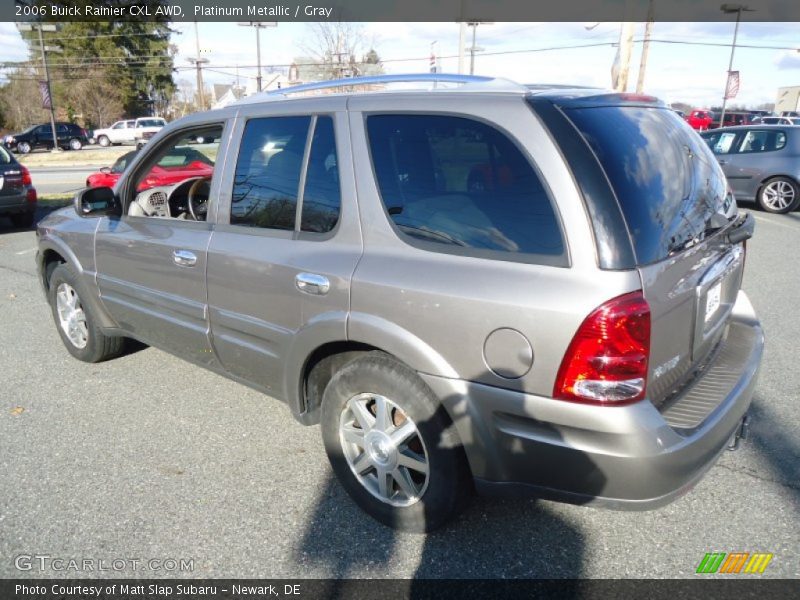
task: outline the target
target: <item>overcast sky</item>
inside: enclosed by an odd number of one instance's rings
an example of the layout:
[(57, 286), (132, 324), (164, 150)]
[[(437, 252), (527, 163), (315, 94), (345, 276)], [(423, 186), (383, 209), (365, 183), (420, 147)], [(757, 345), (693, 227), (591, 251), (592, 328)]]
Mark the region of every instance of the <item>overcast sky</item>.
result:
[[(476, 74), (505, 77), (525, 83), (568, 83), (606, 87), (611, 85), (610, 72), (619, 35), (619, 23), (582, 23), (496, 23), (480, 26), (477, 31), (477, 45), (485, 49), (476, 58)], [(644, 89), (668, 102), (683, 101), (698, 107), (721, 103), (734, 26), (733, 21), (712, 23), (654, 23), (652, 39), (674, 42), (699, 42), (724, 44), (719, 47), (677, 43), (655, 42), (651, 44)], [(742, 73), (740, 92), (734, 103), (752, 106), (765, 102), (775, 102), (777, 87), (800, 84), (800, 23), (744, 23), (740, 25), (734, 68)], [(372, 41), (388, 73), (428, 72), (431, 42), (437, 41), (437, 54), (442, 57), (458, 55), (458, 25), (454, 23), (366, 23), (361, 25), (366, 40)], [(210, 61), (205, 72), (205, 83), (233, 83), (236, 78), (237, 64), (241, 83), (255, 78), (256, 48), (254, 29), (241, 27), (233, 23), (200, 23), (198, 27), (203, 56)], [(309, 43), (312, 25), (300, 23), (281, 23), (277, 27), (261, 30), (262, 65), (283, 65), (304, 54), (303, 45)], [(179, 49), (176, 78), (194, 82), (194, 72), (186, 58), (195, 56), (195, 27), (193, 23), (176, 23), (173, 41)], [(0, 45), (3, 49), (3, 60), (25, 60), (26, 48), (12, 23), (0, 23)], [(629, 89), (636, 88), (641, 44), (634, 49)], [(457, 58), (441, 58), (440, 63), (445, 72), (457, 72)], [(591, 47), (537, 51), (531, 50), (592, 44)], [(790, 49), (763, 49), (738, 46), (783, 46)], [(637, 24), (635, 38), (643, 37), (644, 24)]]

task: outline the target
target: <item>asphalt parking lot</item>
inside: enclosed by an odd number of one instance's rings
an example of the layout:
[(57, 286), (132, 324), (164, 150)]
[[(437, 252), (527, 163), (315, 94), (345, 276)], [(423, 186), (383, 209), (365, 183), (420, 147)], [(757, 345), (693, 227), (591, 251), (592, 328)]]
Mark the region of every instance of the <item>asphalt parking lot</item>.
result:
[[(11, 229), (0, 219), (0, 363), (4, 375), (0, 395), (0, 577), (177, 576), (208, 577), (691, 577), (706, 552), (769, 552), (775, 555), (762, 577), (800, 577), (800, 376), (797, 364), (800, 317), (796, 310), (800, 289), (800, 213), (775, 216), (756, 211), (756, 237), (749, 242), (744, 286), (762, 320), (767, 336), (766, 354), (752, 410), (751, 439), (737, 452), (728, 452), (691, 493), (663, 509), (642, 513), (618, 512), (546, 502), (476, 499), (461, 517), (444, 529), (427, 536), (395, 533), (364, 516), (332, 478), (317, 428), (298, 425), (283, 404), (155, 349), (144, 349), (108, 363), (89, 365), (73, 360), (62, 346), (34, 272), (35, 234)], [(129, 561), (123, 571), (19, 571), (14, 564), (18, 555), (47, 555), (68, 560), (193, 559), (194, 571), (134, 571)]]

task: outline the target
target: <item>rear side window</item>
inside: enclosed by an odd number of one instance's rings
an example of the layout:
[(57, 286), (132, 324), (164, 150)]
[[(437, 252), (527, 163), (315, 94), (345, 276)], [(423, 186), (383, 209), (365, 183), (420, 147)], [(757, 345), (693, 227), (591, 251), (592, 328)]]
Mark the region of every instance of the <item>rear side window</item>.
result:
[(320, 115), (316, 120), (310, 153), (302, 202), (301, 217), (301, 231), (307, 232), (326, 233), (332, 230), (338, 221), (341, 203), (338, 166), (332, 118)]
[(739, 153), (760, 152), (774, 151), (782, 149), (786, 144), (786, 136), (784, 132), (772, 130), (751, 130), (744, 135), (738, 149)]
[(659, 261), (700, 241), (709, 233), (726, 221), (735, 208), (728, 193), (725, 177), (706, 143), (671, 110), (630, 106), (605, 106), (601, 107), (565, 109), (565, 113), (576, 126), (592, 149), (610, 180), (631, 235), (637, 261), (641, 265)]
[(277, 117), (249, 120), (246, 125), (235, 170), (230, 223), (240, 225), (285, 230), (294, 230), (299, 185), (304, 151), (311, 118), (306, 116), (296, 117)]
[(374, 170), (382, 201), (391, 221), (406, 241), (429, 250), (560, 265), (566, 265), (565, 248), (559, 223), (545, 188), (530, 162), (505, 134), (482, 122), (456, 116), (387, 114), (367, 117), (367, 129)]

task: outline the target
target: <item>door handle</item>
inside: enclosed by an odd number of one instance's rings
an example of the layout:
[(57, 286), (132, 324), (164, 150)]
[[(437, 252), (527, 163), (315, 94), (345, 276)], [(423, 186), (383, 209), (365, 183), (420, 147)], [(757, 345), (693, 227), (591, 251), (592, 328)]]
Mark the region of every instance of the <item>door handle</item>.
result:
[(728, 163), (727, 162), (726, 160), (718, 160), (718, 161), (720, 165), (724, 165)]
[(190, 267), (194, 266), (197, 262), (197, 256), (193, 252), (186, 250), (173, 250), (173, 262), (180, 266), (185, 266)]
[(298, 273), (295, 278), (295, 282), (297, 289), (303, 292), (314, 295), (324, 295), (328, 293), (330, 289), (330, 283), (328, 279), (321, 275), (309, 273)]

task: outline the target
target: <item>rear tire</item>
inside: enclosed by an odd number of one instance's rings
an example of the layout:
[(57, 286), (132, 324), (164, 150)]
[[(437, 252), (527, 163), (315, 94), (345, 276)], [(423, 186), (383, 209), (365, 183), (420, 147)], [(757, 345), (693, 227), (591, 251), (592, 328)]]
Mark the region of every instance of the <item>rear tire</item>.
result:
[(778, 176), (767, 180), (758, 192), (758, 201), (761, 208), (767, 212), (778, 214), (783, 214), (796, 210), (800, 204), (800, 190), (797, 183), (788, 177)]
[(332, 467), (339, 481), (357, 504), (372, 517), (390, 527), (413, 532), (429, 532), (441, 526), (461, 511), (471, 496), (472, 481), (464, 450), (451, 419), (442, 405), (416, 373), (383, 353), (373, 352), (346, 364), (331, 379), (323, 395), (321, 421), (323, 441)]
[(124, 347), (125, 338), (107, 336), (98, 325), (96, 317), (89, 305), (80, 298), (88, 298), (88, 292), (79, 277), (69, 265), (62, 263), (53, 269), (49, 282), (48, 298), (57, 330), (65, 346), (72, 356), (84, 362), (94, 363), (110, 359), (120, 355)]

